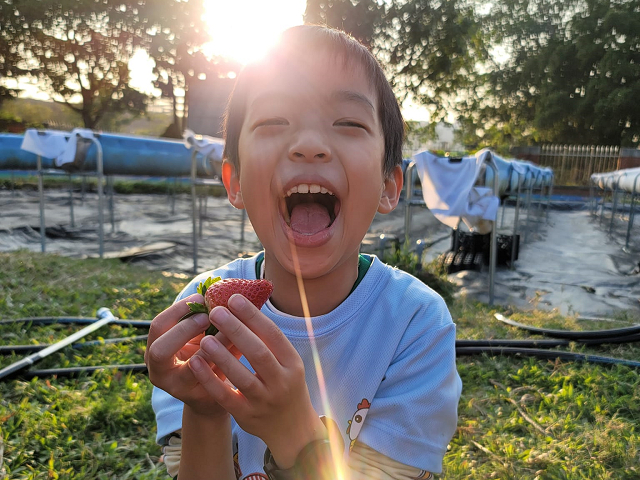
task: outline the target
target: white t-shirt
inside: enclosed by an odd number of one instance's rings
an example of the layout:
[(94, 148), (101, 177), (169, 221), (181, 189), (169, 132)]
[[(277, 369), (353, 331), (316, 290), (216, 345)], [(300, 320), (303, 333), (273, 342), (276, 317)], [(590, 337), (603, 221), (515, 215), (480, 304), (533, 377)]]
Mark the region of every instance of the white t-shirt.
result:
[[(261, 311), (275, 322), (300, 354), (306, 368), (306, 379), (313, 406), (319, 415), (325, 415), (336, 423), (344, 440), (346, 461), (356, 440), (400, 463), (437, 474), (442, 471), (442, 460), (457, 424), (457, 407), (462, 384), (455, 365), (455, 327), (443, 299), (415, 277), (386, 265), (373, 256), (373, 261), (362, 281), (342, 304), (329, 313), (311, 319), (329, 402), (329, 410), (322, 404), (316, 368), (304, 319), (283, 314), (266, 304)], [(263, 475), (263, 459), (266, 446), (260, 439), (245, 432), (232, 422), (234, 453), (243, 478), (254, 473)], [(157, 439), (160, 443), (167, 436), (181, 428), (183, 403), (161, 390), (154, 387), (152, 400), (158, 426)], [(246, 259), (238, 259), (223, 267), (196, 277), (179, 295), (178, 300), (195, 293), (197, 285), (208, 277), (256, 279), (256, 257)], [(244, 357), (240, 360), (253, 371)]]

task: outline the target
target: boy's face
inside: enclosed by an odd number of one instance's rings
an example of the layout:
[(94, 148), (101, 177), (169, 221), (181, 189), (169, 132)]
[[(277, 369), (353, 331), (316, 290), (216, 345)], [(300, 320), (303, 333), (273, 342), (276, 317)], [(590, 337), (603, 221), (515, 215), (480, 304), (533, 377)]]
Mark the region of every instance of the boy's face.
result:
[(295, 244), (303, 276), (307, 278), (317, 278), (344, 264), (350, 258), (354, 258), (376, 212), (388, 213), (396, 206), (402, 183), (402, 174), (399, 166), (389, 180), (383, 177), (384, 141), (377, 109), (377, 95), (358, 65), (344, 66), (342, 59), (320, 54), (291, 63), (285, 68), (269, 68), (250, 90), (247, 98), (246, 113), (239, 140), (240, 173), (232, 172), (226, 183), (230, 201), (237, 207), (246, 209), (256, 232), (267, 253), (289, 272), (294, 272), (291, 243)]

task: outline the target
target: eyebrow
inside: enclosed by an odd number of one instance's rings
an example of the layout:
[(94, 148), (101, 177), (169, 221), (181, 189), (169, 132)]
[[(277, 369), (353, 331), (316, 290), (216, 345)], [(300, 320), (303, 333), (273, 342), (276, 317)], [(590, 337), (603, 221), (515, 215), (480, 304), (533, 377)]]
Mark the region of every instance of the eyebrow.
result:
[[(353, 102), (365, 106), (375, 112), (375, 108), (373, 104), (366, 95), (355, 91), (347, 90), (339, 90), (332, 93), (331, 97), (333, 101), (344, 102)], [(272, 100), (279, 97), (283, 97), (282, 92), (268, 92), (259, 96), (252, 101), (250, 105), (254, 106), (265, 101)]]
[(362, 104), (370, 108), (371, 110), (375, 111), (375, 107), (369, 99), (368, 97), (358, 92), (347, 90), (341, 90), (333, 93), (331, 97), (335, 100), (340, 101), (354, 102)]

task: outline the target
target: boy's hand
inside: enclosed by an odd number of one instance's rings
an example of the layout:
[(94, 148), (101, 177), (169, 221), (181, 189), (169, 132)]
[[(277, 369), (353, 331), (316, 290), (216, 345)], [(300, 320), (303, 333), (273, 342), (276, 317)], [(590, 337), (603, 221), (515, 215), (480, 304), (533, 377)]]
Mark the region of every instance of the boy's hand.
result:
[[(202, 356), (216, 365), (220, 372), (227, 377), (236, 389), (224, 382), (220, 375), (208, 368), (197, 369), (197, 364), (190, 364), (199, 383), (226, 411), (232, 415), (240, 427), (247, 432), (259, 437), (267, 444), (280, 468), (288, 468), (292, 466), (299, 451), (310, 442), (326, 435), (326, 430), (311, 404), (302, 359), (286, 337), (274, 323), (241, 295), (233, 295), (228, 302), (229, 308), (217, 307), (210, 312), (210, 320), (221, 332), (215, 337), (208, 336), (202, 339), (200, 346)], [(256, 373), (251, 373), (220, 340), (219, 334), (224, 334), (249, 361)]]
[[(200, 351), (200, 341), (204, 336), (204, 331), (211, 325), (207, 314), (197, 314), (179, 323), (179, 319), (189, 311), (188, 302), (200, 302), (204, 299), (198, 294), (194, 294), (168, 308), (155, 317), (151, 324), (145, 354), (145, 362), (149, 371), (149, 378), (153, 384), (190, 406), (195, 413), (209, 416), (217, 414), (225, 414), (225, 410), (215, 401), (197, 380), (188, 364), (199, 363), (213, 376), (224, 382), (225, 376), (216, 366), (203, 359)], [(218, 342), (232, 358), (239, 358), (240, 354), (223, 334), (217, 334)]]

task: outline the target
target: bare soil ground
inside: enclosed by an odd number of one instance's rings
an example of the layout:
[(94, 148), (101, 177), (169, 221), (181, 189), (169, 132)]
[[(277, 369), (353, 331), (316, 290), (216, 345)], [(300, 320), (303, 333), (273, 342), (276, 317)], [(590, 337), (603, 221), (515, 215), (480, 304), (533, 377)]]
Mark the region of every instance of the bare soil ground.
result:
[[(568, 210), (550, 209), (548, 217), (531, 215), (526, 241), (521, 244), (519, 260), (514, 271), (501, 266), (496, 273), (495, 304), (526, 309), (556, 309), (565, 314), (608, 316), (624, 311), (640, 312), (640, 226), (633, 231), (630, 251), (623, 251), (626, 217), (615, 218), (613, 236), (608, 235), (609, 220), (594, 219), (585, 208)], [(193, 273), (191, 197), (187, 195), (116, 195), (114, 199), (113, 220), (105, 197), (104, 220), (105, 244), (104, 255), (142, 264), (150, 268), (188, 275)], [(71, 221), (69, 192), (61, 190), (46, 190), (45, 203), (46, 251), (79, 258), (99, 256), (97, 194), (87, 193), (82, 200), (80, 192), (74, 192), (73, 225)], [(239, 256), (259, 251), (261, 246), (247, 218), (244, 228), (244, 241), (240, 241), (242, 212), (232, 208), (224, 197), (209, 197), (203, 206), (202, 235), (198, 237), (198, 272), (224, 264)], [(0, 190), (0, 252), (24, 248), (34, 251), (41, 251), (39, 204), (38, 192), (26, 190)], [(449, 249), (451, 230), (437, 221), (426, 208), (413, 207), (411, 240), (423, 239), (431, 247), (425, 251), (425, 260), (430, 261)], [(404, 208), (402, 204), (393, 214), (376, 217), (362, 247), (363, 251), (379, 254), (379, 237), (382, 233), (404, 238)], [(488, 302), (488, 272), (463, 271), (449, 276), (461, 287), (460, 294)], [(503, 232), (510, 233), (514, 208), (507, 208)], [(522, 215), (521, 228), (525, 225), (526, 215)]]

